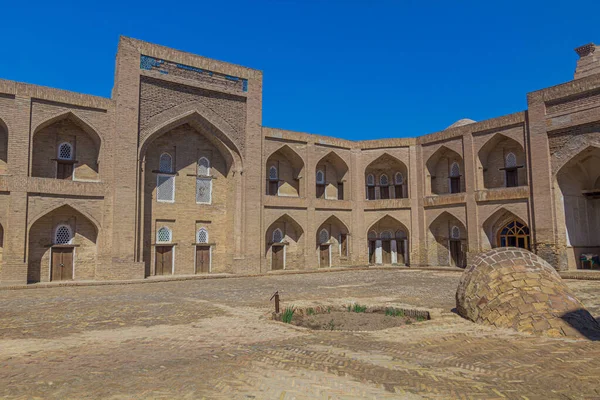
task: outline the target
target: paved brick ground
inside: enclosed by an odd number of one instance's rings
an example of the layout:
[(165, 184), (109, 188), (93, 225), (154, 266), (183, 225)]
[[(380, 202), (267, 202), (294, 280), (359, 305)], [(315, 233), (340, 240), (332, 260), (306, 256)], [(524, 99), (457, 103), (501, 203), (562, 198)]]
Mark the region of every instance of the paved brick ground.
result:
[[(0, 292), (0, 396), (10, 398), (232, 398), (246, 399), (379, 398), (600, 398), (600, 342), (541, 338), (479, 326), (462, 319), (450, 311), (454, 306), (454, 294), (460, 275), (452, 272), (413, 271), (355, 271), (340, 273), (158, 283), (125, 286), (75, 287)], [(353, 300), (366, 304), (396, 304), (430, 309), (435, 317), (432, 321), (380, 331), (363, 333), (311, 331), (270, 321), (264, 317), (270, 309), (268, 299), (275, 289), (282, 291), (286, 305), (337, 304)], [(567, 281), (595, 317), (600, 317), (600, 281)]]

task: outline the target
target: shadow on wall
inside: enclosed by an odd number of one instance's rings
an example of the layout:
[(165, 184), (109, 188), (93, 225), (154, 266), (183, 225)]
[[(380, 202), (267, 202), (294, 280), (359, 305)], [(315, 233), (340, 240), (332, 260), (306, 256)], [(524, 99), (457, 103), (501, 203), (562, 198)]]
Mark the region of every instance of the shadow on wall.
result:
[(592, 341), (600, 341), (600, 325), (597, 319), (595, 319), (586, 309), (578, 309), (566, 313), (561, 316), (562, 319), (575, 329), (583, 336)]

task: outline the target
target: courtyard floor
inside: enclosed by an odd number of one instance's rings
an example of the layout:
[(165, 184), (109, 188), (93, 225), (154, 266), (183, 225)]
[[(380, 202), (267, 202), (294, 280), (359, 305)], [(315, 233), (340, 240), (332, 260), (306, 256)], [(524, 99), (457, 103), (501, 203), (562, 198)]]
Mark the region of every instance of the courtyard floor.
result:
[[(72, 399), (93, 398), (125, 399), (154, 398), (301, 399), (358, 398), (480, 398), (559, 399), (600, 398), (600, 342), (537, 338), (506, 330), (491, 329), (465, 321), (452, 312), (459, 273), (437, 271), (369, 270), (328, 273), (147, 283), (132, 285), (72, 287), (0, 291), (0, 397)], [(273, 306), (268, 300), (276, 289), (281, 293), (283, 305), (307, 306), (344, 304), (353, 301), (368, 305), (392, 305), (431, 310), (433, 320), (380, 331), (362, 332), (311, 331), (267, 319)], [(566, 281), (596, 318), (600, 317), (600, 281)]]

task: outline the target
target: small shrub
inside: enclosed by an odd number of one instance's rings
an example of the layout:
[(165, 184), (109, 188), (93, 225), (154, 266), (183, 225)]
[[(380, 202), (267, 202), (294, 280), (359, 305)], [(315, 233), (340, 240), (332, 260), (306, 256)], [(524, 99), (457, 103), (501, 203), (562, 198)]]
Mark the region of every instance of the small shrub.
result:
[(352, 311), (352, 305), (348, 305), (347, 308), (347, 309), (349, 312)]
[(426, 320), (425, 319), (423, 316), (417, 316), (416, 319), (418, 322), (422, 322)]
[(331, 313), (331, 307), (328, 307), (327, 309), (327, 313)]
[(308, 308), (307, 310), (307, 314), (310, 315), (315, 315), (315, 311), (314, 308), (310, 307), (312, 308)]
[(327, 326), (328, 329), (332, 331), (334, 330), (335, 326), (333, 319), (331, 320), (330, 320)]
[(356, 313), (364, 313), (368, 307), (357, 304), (354, 304), (353, 308), (352, 306), (352, 311)]
[(293, 315), (295, 311), (294, 307), (293, 306), (291, 307), (287, 307), (284, 312), (282, 316), (282, 322), (287, 323), (291, 323)]
[(391, 307), (385, 309), (385, 314), (386, 316), (399, 317), (404, 317), (405, 313), (404, 314), (404, 310), (400, 309), (396, 309), (396, 308)]

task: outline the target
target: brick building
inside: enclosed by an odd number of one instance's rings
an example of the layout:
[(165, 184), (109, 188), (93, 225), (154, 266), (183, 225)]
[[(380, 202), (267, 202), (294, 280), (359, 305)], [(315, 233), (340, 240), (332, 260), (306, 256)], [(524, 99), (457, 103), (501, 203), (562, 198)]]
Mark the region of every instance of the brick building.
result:
[(575, 49), (580, 57), (573, 81), (528, 94), (528, 110), (480, 122), (461, 120), (443, 131), (418, 137), (356, 142), (262, 127), (262, 72), (209, 59), (128, 38), (120, 38), (112, 99), (101, 98), (0, 79), (0, 282), (4, 284), (57, 280), (130, 279), (169, 274), (226, 273), (259, 273), (279, 269), (306, 269), (365, 264), (462, 265), (476, 252), (494, 247), (513, 245), (529, 248), (559, 269), (578, 269), (580, 253), (600, 253), (600, 51), (592, 44)]

